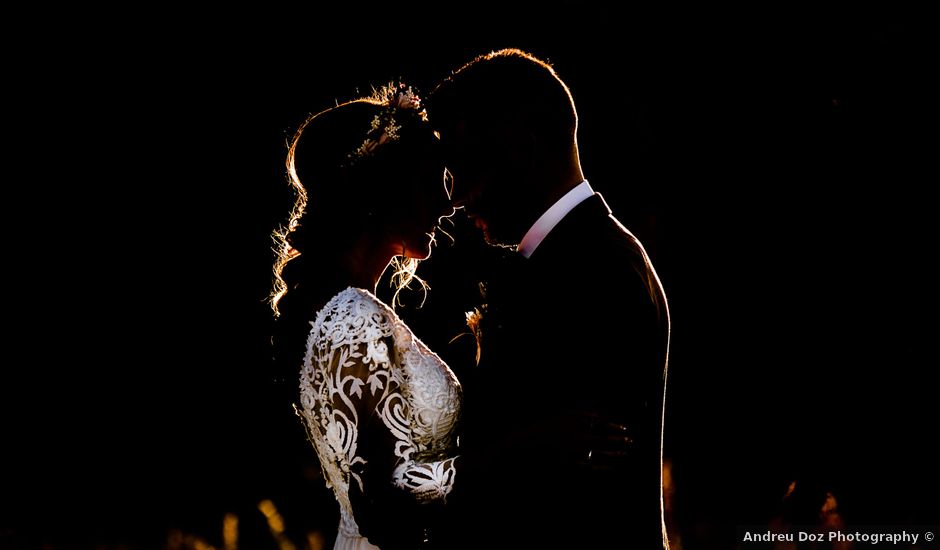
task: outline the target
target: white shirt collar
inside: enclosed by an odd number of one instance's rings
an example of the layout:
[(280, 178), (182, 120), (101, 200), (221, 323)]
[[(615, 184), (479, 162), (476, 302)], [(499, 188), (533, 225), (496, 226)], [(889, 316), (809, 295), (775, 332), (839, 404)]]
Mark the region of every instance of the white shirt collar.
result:
[(528, 259), (531, 255), (553, 228), (572, 210), (583, 201), (592, 196), (594, 192), (586, 179), (570, 190), (547, 210), (531, 227), (520, 242), (518, 248), (518, 252)]

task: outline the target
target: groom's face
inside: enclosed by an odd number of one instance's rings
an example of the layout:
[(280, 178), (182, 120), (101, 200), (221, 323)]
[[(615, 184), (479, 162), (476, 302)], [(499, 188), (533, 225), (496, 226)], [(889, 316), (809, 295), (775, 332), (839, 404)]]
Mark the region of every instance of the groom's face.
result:
[(501, 185), (500, 176), (503, 172), (492, 136), (487, 136), (465, 120), (460, 120), (441, 131), (441, 137), (447, 168), (452, 177), (451, 199), (455, 207), (463, 208), (468, 216), (481, 231), (489, 244), (503, 244), (499, 230), (499, 212), (506, 209), (497, 191), (505, 188), (505, 182)]

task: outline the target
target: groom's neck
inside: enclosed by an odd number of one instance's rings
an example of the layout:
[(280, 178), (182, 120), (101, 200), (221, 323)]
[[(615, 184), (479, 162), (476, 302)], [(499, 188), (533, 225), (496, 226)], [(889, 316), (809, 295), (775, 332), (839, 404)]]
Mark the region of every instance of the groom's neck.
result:
[(526, 232), (543, 214), (572, 189), (581, 183), (585, 179), (575, 150), (572, 160), (552, 163), (546, 162), (540, 165), (544, 168), (534, 174), (532, 179), (528, 182), (525, 200), (528, 207), (520, 210), (525, 210), (523, 217), (525, 222), (521, 224), (521, 233), (517, 236), (520, 241)]

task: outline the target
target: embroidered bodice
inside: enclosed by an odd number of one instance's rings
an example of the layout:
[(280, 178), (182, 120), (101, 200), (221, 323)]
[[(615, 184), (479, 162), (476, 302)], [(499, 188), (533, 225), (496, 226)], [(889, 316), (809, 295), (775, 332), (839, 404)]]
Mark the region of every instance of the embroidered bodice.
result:
[[(300, 379), (301, 414), (318, 456), (326, 479), (340, 505), (341, 516), (340, 531), (347, 536), (358, 536), (359, 532), (350, 498), (350, 490), (370, 491), (365, 479), (376, 479), (374, 470), (366, 477), (368, 469), (392, 465), (378, 478), (410, 492), (420, 501), (445, 498), (453, 486), (456, 474), (454, 467), (456, 440), (455, 427), (459, 411), (461, 394), (459, 382), (443, 361), (419, 340), (391, 309), (369, 292), (358, 288), (348, 288), (332, 298), (318, 313), (310, 331)], [(374, 441), (388, 440), (387, 456), (364, 456), (360, 451), (360, 434)], [(379, 453), (375, 445), (369, 445), (370, 452)]]

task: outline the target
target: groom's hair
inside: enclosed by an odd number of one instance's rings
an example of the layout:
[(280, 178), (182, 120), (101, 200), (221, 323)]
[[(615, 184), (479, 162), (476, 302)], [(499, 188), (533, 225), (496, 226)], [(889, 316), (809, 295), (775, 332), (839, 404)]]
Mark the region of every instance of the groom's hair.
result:
[(459, 120), (477, 123), (492, 128), (502, 124), (519, 123), (530, 129), (546, 144), (570, 148), (575, 146), (578, 120), (575, 106), (569, 88), (558, 76), (552, 66), (531, 54), (518, 49), (503, 49), (479, 56), (459, 69), (437, 86), (429, 98), (428, 107), (432, 124), (445, 127)]

